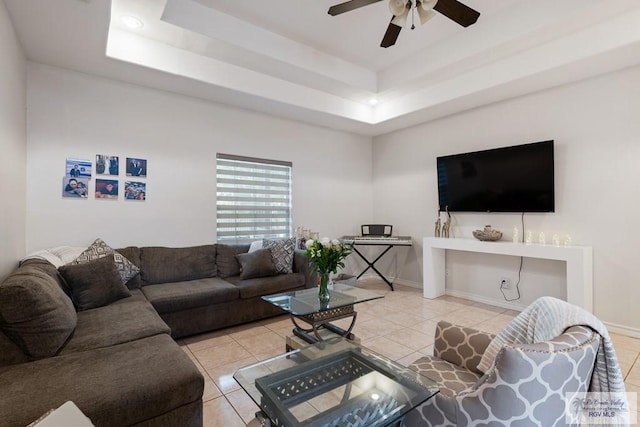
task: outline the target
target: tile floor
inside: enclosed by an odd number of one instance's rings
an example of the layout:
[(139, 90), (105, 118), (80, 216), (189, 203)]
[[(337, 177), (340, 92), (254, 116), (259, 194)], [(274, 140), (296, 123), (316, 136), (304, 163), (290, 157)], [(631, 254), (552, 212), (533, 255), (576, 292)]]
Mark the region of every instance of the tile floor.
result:
[[(357, 286), (385, 294), (385, 298), (356, 305), (357, 321), (353, 331), (365, 347), (407, 366), (423, 355), (431, 354), (436, 321), (445, 320), (464, 326), (470, 326), (492, 333), (498, 333), (518, 312), (453, 297), (446, 296), (433, 300), (423, 299), (421, 290), (395, 284), (395, 291), (391, 292), (385, 283), (376, 279), (359, 280)], [(244, 427), (253, 417), (258, 408), (233, 379), (233, 374), (238, 368), (249, 365), (284, 352), (285, 337), (291, 333), (292, 325), (287, 314), (269, 319), (183, 339), (178, 342), (205, 376), (204, 405), (204, 425), (208, 427)], [(640, 393), (640, 340), (617, 334), (611, 334), (625, 379), (627, 391)]]

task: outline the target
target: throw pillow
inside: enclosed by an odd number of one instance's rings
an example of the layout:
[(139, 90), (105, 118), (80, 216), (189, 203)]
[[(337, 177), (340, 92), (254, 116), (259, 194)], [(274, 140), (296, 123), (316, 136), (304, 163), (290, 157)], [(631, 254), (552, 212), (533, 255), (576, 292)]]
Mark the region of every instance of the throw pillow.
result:
[(273, 276), (277, 274), (277, 271), (272, 258), (271, 251), (268, 249), (259, 249), (255, 251), (236, 255), (237, 258), (241, 266), (240, 278), (244, 280), (253, 278)]
[(63, 291), (53, 276), (36, 266), (27, 264), (20, 267), (0, 284), (0, 328), (27, 356), (36, 359), (54, 356), (65, 343), (75, 329), (77, 322), (77, 314), (70, 299)]
[(87, 263), (112, 254), (114, 255), (114, 261), (121, 278), (123, 284), (125, 284), (133, 277), (140, 272), (140, 268), (131, 262), (125, 257), (107, 245), (102, 239), (98, 238), (83, 252), (75, 260), (70, 263), (73, 265)]
[(296, 238), (291, 238), (287, 239), (281, 239), (277, 240), (263, 239), (263, 247), (270, 249), (274, 264), (278, 273), (288, 274), (293, 272), (293, 264)]
[(217, 266), (218, 276), (221, 278), (226, 278), (240, 275), (240, 265), (236, 256), (237, 254), (245, 253), (249, 250), (250, 246), (249, 244), (231, 244), (217, 243)]
[(80, 264), (72, 264), (60, 267), (59, 271), (65, 279), (71, 292), (73, 300), (79, 312), (80, 311), (103, 306), (120, 299), (131, 296), (131, 294), (126, 286), (122, 283), (121, 278), (114, 259), (114, 255), (111, 254), (92, 261)]
[(249, 252), (253, 252), (263, 248), (263, 241), (261, 240), (257, 240), (252, 242), (249, 248)]

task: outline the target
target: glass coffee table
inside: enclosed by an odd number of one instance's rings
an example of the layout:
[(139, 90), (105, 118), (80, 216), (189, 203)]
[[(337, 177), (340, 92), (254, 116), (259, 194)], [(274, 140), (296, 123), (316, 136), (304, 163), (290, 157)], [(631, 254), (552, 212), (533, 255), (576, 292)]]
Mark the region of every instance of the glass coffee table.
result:
[(404, 415), (435, 395), (439, 390), (436, 384), (429, 379), (365, 348), (341, 337), (325, 340), (238, 370), (234, 375), (235, 380), (261, 409), (256, 415), (263, 425), (283, 427), (350, 426), (386, 426), (399, 425)]
[[(354, 309), (355, 304), (378, 299), (385, 296), (370, 291), (343, 284), (334, 284), (330, 292), (330, 301), (325, 304), (321, 303), (318, 298), (318, 288), (313, 288), (271, 295), (263, 296), (262, 299), (288, 312), (294, 325), (293, 334), (308, 343), (314, 343), (324, 340), (321, 332), (324, 328), (334, 334), (350, 339), (355, 339), (352, 331), (356, 321), (357, 313)], [(337, 320), (351, 317), (351, 322), (346, 330), (332, 323)], [(306, 323), (309, 327), (304, 327), (300, 322)], [(287, 351), (292, 348), (287, 343)]]

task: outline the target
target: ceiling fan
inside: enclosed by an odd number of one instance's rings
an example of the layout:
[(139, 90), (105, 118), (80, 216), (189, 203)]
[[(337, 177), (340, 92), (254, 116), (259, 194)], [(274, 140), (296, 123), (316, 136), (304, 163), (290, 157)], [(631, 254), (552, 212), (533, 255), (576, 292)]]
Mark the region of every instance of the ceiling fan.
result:
[[(410, 13), (412, 14), (412, 24), (411, 29), (414, 29), (413, 21), (414, 13), (418, 14), (421, 24), (423, 24), (435, 15), (434, 10), (440, 13), (464, 27), (467, 27), (475, 23), (480, 15), (480, 13), (456, 0), (389, 0), (389, 8), (393, 16), (383, 38), (380, 46), (386, 48), (395, 44), (402, 28), (405, 24)], [(357, 9), (383, 0), (351, 0), (335, 5), (329, 8), (328, 13), (333, 16)]]

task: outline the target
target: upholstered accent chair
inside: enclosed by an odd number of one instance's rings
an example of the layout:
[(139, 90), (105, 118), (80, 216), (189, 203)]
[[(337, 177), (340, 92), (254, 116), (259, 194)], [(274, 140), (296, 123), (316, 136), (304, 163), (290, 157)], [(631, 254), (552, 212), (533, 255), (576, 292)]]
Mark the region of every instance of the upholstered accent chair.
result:
[(408, 414), (403, 422), (405, 427), (428, 426), (466, 426), (470, 425), (511, 426), (548, 426), (565, 425), (565, 392), (588, 392), (602, 336), (587, 326), (571, 326), (554, 339), (532, 344), (507, 344), (500, 348), (491, 367), (484, 374), (478, 367), (484, 353), (495, 337), (491, 334), (441, 321), (436, 328), (433, 356), (426, 356), (415, 361), (410, 368), (436, 381), (440, 387), (440, 393)]

